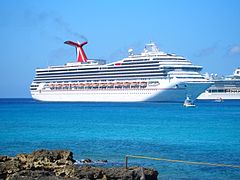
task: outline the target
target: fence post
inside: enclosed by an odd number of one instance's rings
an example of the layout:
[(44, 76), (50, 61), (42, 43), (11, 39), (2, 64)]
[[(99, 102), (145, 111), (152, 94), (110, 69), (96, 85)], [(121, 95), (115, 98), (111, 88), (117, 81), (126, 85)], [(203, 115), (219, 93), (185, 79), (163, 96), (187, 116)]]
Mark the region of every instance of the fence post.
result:
[(125, 159), (125, 168), (128, 169), (128, 156), (126, 154)]
[(141, 176), (140, 180), (145, 180), (144, 168), (142, 167), (140, 167), (141, 175)]

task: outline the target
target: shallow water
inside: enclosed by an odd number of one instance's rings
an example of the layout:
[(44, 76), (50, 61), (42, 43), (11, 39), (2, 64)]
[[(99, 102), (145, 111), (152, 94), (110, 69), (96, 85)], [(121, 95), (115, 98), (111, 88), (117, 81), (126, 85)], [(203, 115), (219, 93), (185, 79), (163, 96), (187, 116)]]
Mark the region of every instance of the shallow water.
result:
[[(0, 99), (0, 154), (5, 155), (15, 155), (19, 153), (29, 153), (34, 150), (42, 148), (53, 149), (68, 149), (74, 152), (74, 158), (79, 159), (88, 158), (96, 160), (101, 159), (106, 159), (111, 162), (124, 162), (124, 158), (127, 154), (193, 161), (227, 164), (240, 165), (240, 102), (231, 101), (222, 103), (198, 102), (196, 108), (185, 108), (181, 104), (167, 103), (47, 103), (39, 102), (29, 99)], [(129, 158), (129, 164), (140, 165), (156, 168), (159, 172), (159, 179), (240, 179), (240, 169), (227, 167), (215, 167), (200, 165), (190, 165), (179, 163), (173, 163), (158, 161)]]

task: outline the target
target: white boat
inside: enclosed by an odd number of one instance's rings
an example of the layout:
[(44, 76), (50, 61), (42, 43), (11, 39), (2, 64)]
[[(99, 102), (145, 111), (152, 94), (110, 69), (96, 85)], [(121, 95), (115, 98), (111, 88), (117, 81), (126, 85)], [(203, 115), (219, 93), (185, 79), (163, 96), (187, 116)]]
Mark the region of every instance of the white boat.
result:
[(188, 94), (194, 100), (212, 84), (200, 74), (202, 67), (193, 65), (190, 61), (181, 56), (162, 52), (157, 47), (155, 43), (146, 44), (143, 52), (139, 54), (135, 54), (132, 48), (129, 51), (129, 56), (121, 60), (107, 64), (102, 60), (98, 60), (88, 59), (82, 47), (88, 42), (80, 43), (69, 41), (64, 42), (77, 48), (77, 62), (69, 63), (59, 66), (51, 66), (46, 68), (36, 69), (36, 75), (30, 87), (32, 97), (37, 100), (43, 101), (86, 102), (140, 102), (144, 101), (161, 102), (183, 102)]
[(199, 100), (212, 100), (215, 102), (222, 102), (225, 100), (240, 100), (240, 68), (237, 68), (234, 73), (235, 74), (225, 77), (219, 78), (212, 76), (214, 77), (210, 77), (210, 80), (214, 83), (210, 87), (197, 98)]
[(214, 102), (217, 102), (220, 103), (225, 101), (221, 98), (214, 100)]
[(187, 96), (184, 102), (183, 106), (188, 107), (195, 107), (195, 105), (192, 99), (188, 96)]

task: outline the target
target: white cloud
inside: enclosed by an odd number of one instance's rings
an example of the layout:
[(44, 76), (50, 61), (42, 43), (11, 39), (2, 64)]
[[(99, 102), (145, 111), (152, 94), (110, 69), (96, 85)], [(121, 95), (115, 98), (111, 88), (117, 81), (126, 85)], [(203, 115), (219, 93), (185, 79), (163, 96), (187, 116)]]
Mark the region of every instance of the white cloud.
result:
[(239, 54), (240, 54), (240, 45), (236, 45), (231, 48), (230, 49), (230, 54), (234, 55)]

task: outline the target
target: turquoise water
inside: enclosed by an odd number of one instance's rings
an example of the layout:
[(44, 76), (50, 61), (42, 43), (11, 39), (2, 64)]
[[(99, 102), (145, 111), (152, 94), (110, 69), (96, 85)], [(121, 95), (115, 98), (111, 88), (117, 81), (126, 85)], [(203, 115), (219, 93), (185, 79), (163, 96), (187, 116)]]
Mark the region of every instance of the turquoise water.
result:
[[(88, 158), (97, 160), (100, 159), (106, 159), (111, 162), (124, 162), (124, 157), (126, 154), (194, 161), (240, 165), (240, 102), (209, 103), (203, 102), (197, 103), (197, 108), (185, 108), (180, 104), (162, 103), (47, 103), (39, 102), (29, 99), (0, 99), (0, 154), (5, 155), (15, 155), (19, 153), (29, 153), (34, 150), (42, 148), (53, 149), (68, 149), (74, 152), (74, 159)], [(148, 160), (143, 160), (129, 159), (130, 165), (141, 165), (156, 168), (159, 173), (159, 179), (240, 179), (240, 169), (225, 167), (212, 167), (200, 165), (190, 165)]]

